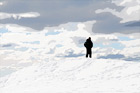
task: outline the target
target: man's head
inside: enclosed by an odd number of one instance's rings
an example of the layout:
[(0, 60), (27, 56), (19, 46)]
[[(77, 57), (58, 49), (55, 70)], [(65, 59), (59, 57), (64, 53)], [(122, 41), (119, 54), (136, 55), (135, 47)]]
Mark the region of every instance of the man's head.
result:
[(90, 40), (91, 40), (91, 37), (87, 38)]

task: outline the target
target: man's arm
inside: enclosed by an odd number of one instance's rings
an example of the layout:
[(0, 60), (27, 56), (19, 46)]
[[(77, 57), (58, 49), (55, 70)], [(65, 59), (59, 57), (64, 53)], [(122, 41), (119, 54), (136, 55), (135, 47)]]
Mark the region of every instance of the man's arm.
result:
[(86, 46), (86, 41), (84, 44), (85, 48)]
[(93, 43), (91, 41), (91, 49), (93, 47)]

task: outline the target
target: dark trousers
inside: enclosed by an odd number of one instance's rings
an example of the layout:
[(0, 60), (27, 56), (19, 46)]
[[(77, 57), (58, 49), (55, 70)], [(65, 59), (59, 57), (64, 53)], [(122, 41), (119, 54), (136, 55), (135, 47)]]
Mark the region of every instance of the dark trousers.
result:
[(86, 48), (86, 59), (89, 55), (90, 59), (92, 56), (91, 48)]

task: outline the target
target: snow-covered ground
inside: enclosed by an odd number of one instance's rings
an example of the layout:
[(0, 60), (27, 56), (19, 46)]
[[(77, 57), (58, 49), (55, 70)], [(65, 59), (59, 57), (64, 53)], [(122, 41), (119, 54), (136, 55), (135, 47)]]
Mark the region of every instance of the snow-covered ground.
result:
[(49, 60), (47, 63), (46, 61), (38, 63), (35, 63), (32, 65), (19, 70), (9, 75), (0, 78), (0, 93), (140, 93), (140, 63), (138, 62), (124, 61), (120, 60), (98, 59), (90, 59), (80, 58), (74, 59), (66, 58), (68, 59), (58, 60)]

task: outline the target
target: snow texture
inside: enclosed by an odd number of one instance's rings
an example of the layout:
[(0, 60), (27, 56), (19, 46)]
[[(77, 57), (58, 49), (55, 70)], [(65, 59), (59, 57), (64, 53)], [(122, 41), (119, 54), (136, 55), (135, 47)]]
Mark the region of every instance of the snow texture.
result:
[(140, 93), (140, 63), (138, 62), (124, 61), (120, 60), (98, 59), (92, 59), (76, 58), (78, 59), (66, 58), (68, 59), (55, 60), (51, 60), (38, 63), (35, 63), (32, 65), (19, 70), (9, 75), (0, 78), (0, 93)]

